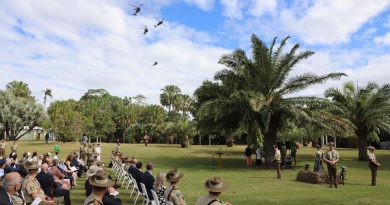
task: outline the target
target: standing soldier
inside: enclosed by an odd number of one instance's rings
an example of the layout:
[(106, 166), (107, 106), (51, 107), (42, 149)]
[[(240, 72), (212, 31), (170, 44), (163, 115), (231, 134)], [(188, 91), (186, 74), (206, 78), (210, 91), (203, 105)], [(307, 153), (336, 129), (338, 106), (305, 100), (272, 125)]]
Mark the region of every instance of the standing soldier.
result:
[(86, 151), (87, 147), (86, 149), (86, 144), (82, 142), (81, 141), (80, 148), (80, 158), (84, 161), (82, 162), (87, 162), (85, 161), (86, 155)]
[(372, 178), (371, 183), (372, 186), (376, 186), (376, 180), (377, 172), (377, 168), (381, 166), (379, 162), (376, 159), (376, 157), (374, 153), (375, 149), (376, 148), (372, 146), (368, 146), (367, 148), (369, 152), (368, 153), (369, 165), (368, 165), (371, 170), (371, 174)]
[(329, 150), (325, 155), (325, 158), (322, 159), (327, 163), (327, 166), (329, 179), (330, 189), (334, 185), (335, 188), (337, 188), (337, 164), (339, 160), (339, 156), (338, 152), (334, 149), (334, 142), (333, 144), (332, 142), (328, 144)]
[(116, 149), (115, 147), (115, 152), (120, 152), (120, 145), (119, 140), (117, 140)]
[(273, 161), (274, 161), (277, 172), (277, 178), (280, 179), (281, 179), (280, 167), (281, 161), (281, 155), (280, 150), (279, 150), (277, 145), (274, 145), (273, 147), (275, 152)]
[(2, 139), (0, 143), (0, 157), (1, 157), (5, 158), (6, 156), (5, 152), (6, 144), (5, 139)]
[(11, 152), (17, 154), (17, 150), (18, 144), (17, 146), (16, 141), (15, 139), (12, 146), (11, 144)]
[(171, 183), (170, 184), (166, 189), (164, 193), (164, 195), (165, 201), (169, 201), (173, 203), (175, 205), (186, 205), (186, 203), (183, 195), (177, 187), (177, 184), (183, 176), (183, 174), (181, 173), (176, 169), (169, 171), (166, 176), (166, 180)]

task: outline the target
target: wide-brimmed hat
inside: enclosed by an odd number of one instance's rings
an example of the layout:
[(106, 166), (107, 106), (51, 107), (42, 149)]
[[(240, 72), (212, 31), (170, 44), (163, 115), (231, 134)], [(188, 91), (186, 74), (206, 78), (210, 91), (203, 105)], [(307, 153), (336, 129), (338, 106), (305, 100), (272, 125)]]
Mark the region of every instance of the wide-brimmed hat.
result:
[(103, 170), (99, 170), (94, 176), (89, 178), (89, 182), (92, 186), (101, 187), (111, 187), (115, 185), (114, 181), (109, 178), (107, 172)]
[(169, 182), (176, 182), (180, 181), (180, 180), (184, 175), (184, 174), (180, 172), (176, 169), (172, 169), (174, 170), (170, 170), (166, 175), (166, 180)]
[(94, 165), (92, 165), (92, 167), (91, 165), (86, 173), (87, 176), (90, 177), (94, 176), (99, 170), (101, 170), (98, 166)]
[(204, 187), (209, 191), (214, 192), (222, 192), (226, 191), (229, 187), (229, 183), (228, 185), (227, 183), (222, 181), (220, 177), (216, 176), (213, 177), (209, 179), (204, 183)]
[(36, 170), (40, 168), (38, 165), (37, 161), (27, 161), (26, 164), (26, 168), (29, 170)]
[(373, 146), (368, 146), (367, 149), (371, 150), (375, 150), (375, 147)]

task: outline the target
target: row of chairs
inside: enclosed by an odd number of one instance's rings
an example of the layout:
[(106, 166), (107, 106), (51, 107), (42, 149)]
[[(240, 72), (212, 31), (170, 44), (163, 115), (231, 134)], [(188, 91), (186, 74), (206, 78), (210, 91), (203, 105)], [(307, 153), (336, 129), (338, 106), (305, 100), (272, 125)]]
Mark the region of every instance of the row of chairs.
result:
[[(122, 187), (126, 186), (125, 191), (129, 191), (130, 197), (135, 196), (134, 203), (134, 205), (135, 205), (139, 197), (143, 197), (142, 205), (145, 203), (145, 205), (160, 205), (157, 194), (154, 190), (151, 190), (154, 199), (152, 200), (149, 198), (146, 189), (145, 185), (142, 183), (140, 183), (141, 188), (140, 186), (139, 188), (136, 181), (129, 172), (123, 168), (125, 167), (113, 160), (112, 161), (112, 171), (117, 178), (117, 181), (120, 182)], [(169, 202), (166, 202), (167, 205), (173, 205), (173, 203)]]

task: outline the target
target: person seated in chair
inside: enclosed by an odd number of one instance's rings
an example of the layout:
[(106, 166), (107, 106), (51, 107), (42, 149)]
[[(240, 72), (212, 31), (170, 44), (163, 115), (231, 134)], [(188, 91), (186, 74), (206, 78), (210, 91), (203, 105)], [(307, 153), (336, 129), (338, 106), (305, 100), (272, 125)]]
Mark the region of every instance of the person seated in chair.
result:
[(153, 200), (153, 196), (151, 190), (152, 190), (154, 186), (155, 178), (153, 176), (152, 172), (154, 167), (152, 163), (148, 163), (146, 167), (146, 171), (144, 173), (142, 177), (142, 182), (145, 186), (149, 200)]

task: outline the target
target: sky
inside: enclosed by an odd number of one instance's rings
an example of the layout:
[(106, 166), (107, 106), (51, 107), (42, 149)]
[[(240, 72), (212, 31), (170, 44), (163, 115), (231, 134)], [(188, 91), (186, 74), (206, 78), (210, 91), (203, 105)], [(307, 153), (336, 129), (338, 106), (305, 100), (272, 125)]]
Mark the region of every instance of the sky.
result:
[[(389, 83), (390, 75), (390, 0), (229, 0), (49, 0), (0, 0), (0, 89), (4, 89), (6, 84), (13, 80), (26, 82), (38, 100), (42, 101), (44, 89), (49, 88), (53, 89), (53, 100), (78, 99), (89, 89), (105, 88), (113, 95), (131, 97), (143, 93), (147, 103), (159, 103), (159, 95), (163, 86), (172, 84), (179, 86), (183, 93), (192, 95), (204, 80), (212, 80), (215, 73), (225, 67), (217, 63), (221, 56), (237, 48), (245, 49), (250, 57), (250, 35), (255, 34), (268, 45), (275, 36), (281, 39), (291, 35), (287, 48), (297, 43), (301, 45), (301, 50), (313, 50), (317, 54), (297, 65), (291, 76), (307, 72), (322, 74), (333, 72), (344, 72), (349, 76), (337, 81), (330, 81), (322, 85), (311, 87), (297, 95), (322, 96), (327, 87), (340, 87), (343, 83), (352, 81), (361, 86), (368, 82)], [(134, 16), (131, 5), (142, 5), (140, 15)], [(164, 24), (154, 29), (157, 19), (164, 18)], [(148, 35), (143, 35), (143, 28), (146, 24), (149, 30)], [(152, 66), (156, 60), (158, 65)]]

